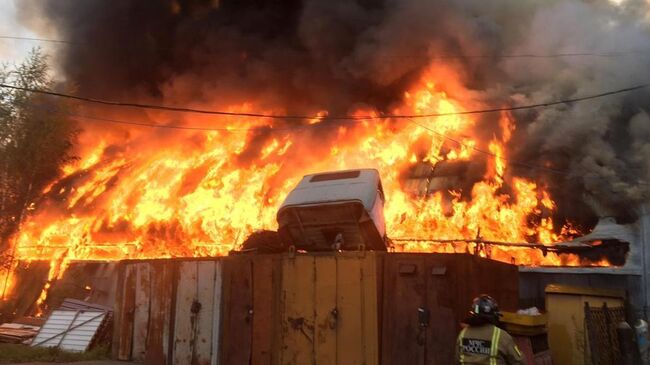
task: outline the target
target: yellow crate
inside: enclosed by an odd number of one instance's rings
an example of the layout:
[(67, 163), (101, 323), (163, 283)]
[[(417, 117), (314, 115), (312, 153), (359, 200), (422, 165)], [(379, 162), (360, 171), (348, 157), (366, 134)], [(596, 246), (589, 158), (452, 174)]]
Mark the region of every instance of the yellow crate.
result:
[(502, 314), (501, 321), (502, 322), (519, 326), (532, 327), (542, 326), (546, 326), (548, 319), (547, 314), (534, 315), (536, 316), (528, 315), (518, 314), (514, 312), (508, 312), (502, 311), (501, 314)]
[(534, 316), (518, 314), (513, 312), (502, 312), (501, 322), (504, 324), (506, 331), (513, 335), (528, 336), (533, 336), (546, 333), (547, 316), (544, 314)]

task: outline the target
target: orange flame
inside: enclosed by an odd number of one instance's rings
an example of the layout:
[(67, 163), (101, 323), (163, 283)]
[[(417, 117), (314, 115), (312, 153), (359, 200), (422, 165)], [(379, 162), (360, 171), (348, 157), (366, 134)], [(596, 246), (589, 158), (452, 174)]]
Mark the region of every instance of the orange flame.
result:
[[(223, 255), (240, 244), (252, 230), (276, 228), (275, 214), (283, 198), (305, 173), (373, 166), (380, 171), (387, 197), (386, 210), (387, 231), (391, 237), (417, 237), (447, 240), (482, 238), (495, 241), (552, 243), (578, 233), (572, 226), (563, 227), (559, 233), (549, 216), (556, 207), (549, 193), (535, 182), (514, 176), (508, 170), (506, 148), (515, 127), (513, 117), (505, 113), (498, 118), (499, 133), (486, 144), (476, 136), (477, 120), (469, 114), (417, 119), (419, 126), (404, 120), (367, 120), (338, 125), (319, 119), (328, 112), (318, 111), (317, 117), (307, 122), (315, 129), (297, 129), (276, 133), (260, 145), (252, 162), (243, 162), (249, 142), (237, 127), (250, 124), (250, 120), (231, 118), (227, 126), (233, 131), (180, 132), (155, 148), (138, 149), (136, 141), (126, 145), (112, 134), (93, 141), (78, 163), (63, 168), (64, 177), (45, 190), (49, 197), (23, 225), (15, 239), (16, 257), (20, 260), (48, 260), (52, 262), (48, 283), (58, 278), (71, 260), (106, 260)], [(462, 88), (450, 76), (452, 71), (432, 70), (404, 95), (403, 102), (394, 111), (399, 114), (455, 113), (476, 106), (450, 98), (444, 90), (452, 90), (457, 95)], [(452, 186), (454, 175), (437, 179), (435, 172), (441, 162), (470, 161), (487, 158), (475, 149), (491, 152), (483, 180), (474, 183), (469, 192)], [(580, 258), (565, 258), (521, 248), (494, 247), (477, 253), (503, 261), (526, 265), (580, 265)], [(456, 252), (478, 251), (476, 247), (463, 242), (432, 245), (423, 241), (396, 244), (397, 251)], [(434, 170), (429, 180), (419, 179), (404, 182), (404, 173), (419, 164)], [(266, 120), (256, 120), (252, 126), (274, 127)], [(249, 111), (253, 104), (247, 103), (229, 110)], [(359, 109), (356, 115), (369, 115), (376, 111)], [(108, 152), (108, 145), (125, 147)], [(47, 295), (45, 290), (38, 302), (43, 302)], [(195, 121), (201, 121), (201, 117), (187, 116)]]

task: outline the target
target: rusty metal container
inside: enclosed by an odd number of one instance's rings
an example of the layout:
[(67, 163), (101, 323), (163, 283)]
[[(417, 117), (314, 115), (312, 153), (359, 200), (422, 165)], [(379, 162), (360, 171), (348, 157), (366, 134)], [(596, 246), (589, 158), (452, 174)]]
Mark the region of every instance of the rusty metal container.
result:
[(472, 299), (479, 294), (486, 293), (494, 297), (504, 310), (515, 310), (518, 305), (518, 271), (516, 266), (493, 261), (464, 254), (422, 254), (406, 253), (386, 255), (384, 262), (383, 279), (382, 364), (452, 364), (456, 337), (460, 329), (460, 322), (464, 319)]
[(398, 254), (362, 252), (303, 253), (264, 255), (241, 255), (218, 258), (124, 261), (119, 264), (113, 352), (114, 358), (154, 364), (380, 364), (449, 364), (460, 322), (473, 296), (485, 292), (494, 295), (504, 309), (515, 309), (517, 305), (517, 272), (516, 267), (466, 255), (432, 254)]

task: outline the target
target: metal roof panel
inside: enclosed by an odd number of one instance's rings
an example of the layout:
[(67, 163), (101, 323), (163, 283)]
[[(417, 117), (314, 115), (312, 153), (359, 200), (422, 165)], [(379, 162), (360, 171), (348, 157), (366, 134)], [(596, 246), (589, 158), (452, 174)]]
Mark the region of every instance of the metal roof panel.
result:
[(78, 352), (82, 352), (86, 350), (90, 344), (95, 334), (106, 317), (108, 312), (102, 311), (80, 311), (56, 310), (52, 312), (32, 343), (32, 346), (53, 347), (58, 347), (65, 350)]

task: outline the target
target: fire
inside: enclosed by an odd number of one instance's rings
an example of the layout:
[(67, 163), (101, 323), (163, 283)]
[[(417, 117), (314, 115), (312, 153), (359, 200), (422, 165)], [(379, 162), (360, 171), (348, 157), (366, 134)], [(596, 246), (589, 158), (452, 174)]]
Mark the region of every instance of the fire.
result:
[[(483, 239), (495, 241), (552, 243), (578, 233), (570, 224), (559, 230), (549, 218), (556, 206), (544, 186), (513, 174), (507, 163), (507, 147), (515, 127), (513, 117), (506, 113), (493, 116), (499, 122), (496, 134), (488, 141), (480, 140), (478, 119), (471, 115), (456, 115), (410, 120), (377, 119), (338, 123), (322, 120), (328, 112), (320, 110), (315, 118), (308, 121), (305, 128), (291, 129), (265, 119), (229, 118), (223, 129), (208, 132), (180, 131), (151, 148), (151, 129), (139, 130), (125, 146), (120, 134), (101, 134), (99, 140), (88, 138), (80, 160), (63, 169), (64, 176), (45, 190), (45, 197), (15, 237), (14, 249), (17, 260), (48, 260), (52, 262), (48, 282), (56, 280), (71, 260), (107, 260), (224, 255), (238, 246), (255, 229), (276, 229), (275, 214), (283, 198), (305, 173), (372, 166), (380, 171), (387, 197), (386, 218), (390, 237), (411, 237), (458, 241), (440, 245), (425, 241), (395, 242), (396, 251), (475, 252), (503, 261), (526, 265), (580, 265), (578, 257), (563, 258), (536, 250), (510, 247), (482, 247), (461, 240)], [(456, 98), (462, 88), (452, 79), (452, 70), (432, 70), (405, 93), (402, 103), (395, 108), (394, 114), (454, 113), (479, 106)], [(481, 159), (488, 161), (483, 178), (473, 183), (467, 192), (458, 188), (414, 189), (404, 182), (404, 175), (418, 164), (435, 169), (441, 164), (469, 162)], [(228, 109), (234, 111), (251, 111), (254, 104), (248, 102)], [(187, 122), (201, 122), (205, 118), (187, 114)], [(356, 111), (356, 115), (369, 115), (377, 112), (363, 108)], [(152, 120), (164, 120), (164, 114), (150, 113)], [(259, 132), (242, 131), (241, 126), (257, 127)], [(256, 142), (256, 137), (265, 133), (271, 136)], [(45, 289), (38, 302), (45, 301), (47, 294)]]

